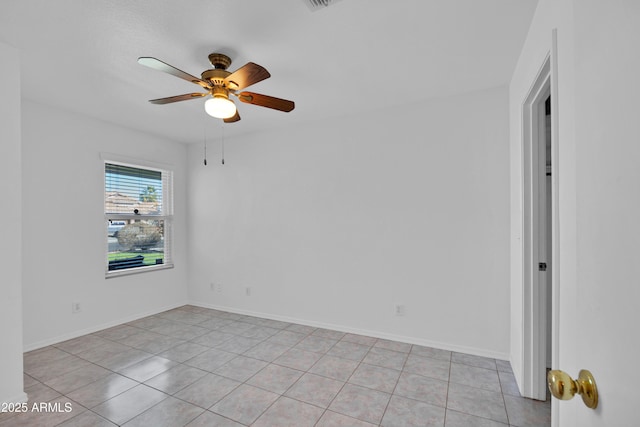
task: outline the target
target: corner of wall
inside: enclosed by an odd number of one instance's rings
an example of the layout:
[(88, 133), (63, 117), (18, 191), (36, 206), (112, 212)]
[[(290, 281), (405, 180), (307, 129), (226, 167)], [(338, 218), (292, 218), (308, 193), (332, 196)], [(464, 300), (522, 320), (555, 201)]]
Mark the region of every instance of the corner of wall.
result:
[(0, 356), (0, 402), (13, 402), (27, 399), (23, 391), (22, 321), (22, 264), (21, 207), (22, 203), (21, 174), (21, 116), (20, 71), (19, 51), (0, 42), (0, 55), (3, 59), (3, 65), (0, 69), (0, 125), (0, 157), (3, 161), (3, 165), (0, 169), (0, 192), (3, 198), (3, 207), (0, 211), (0, 224), (3, 224), (3, 243), (0, 247), (0, 266), (3, 276), (1, 285), (2, 298), (0, 298), (0, 325), (2, 325), (2, 349)]

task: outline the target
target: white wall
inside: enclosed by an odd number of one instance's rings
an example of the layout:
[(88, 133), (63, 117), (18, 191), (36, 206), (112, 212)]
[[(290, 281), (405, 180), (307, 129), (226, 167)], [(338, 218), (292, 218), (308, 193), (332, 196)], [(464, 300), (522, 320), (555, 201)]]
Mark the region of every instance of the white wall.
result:
[[(189, 244), (190, 260), (189, 297), (192, 302), (354, 331), (479, 354), (507, 358), (509, 349), (509, 316), (508, 115), (506, 87), (406, 106), (400, 113), (383, 111), (257, 134), (225, 141), (226, 165), (219, 164), (220, 141), (209, 144), (209, 167), (202, 166), (202, 145), (189, 147)], [(394, 302), (406, 305), (405, 317), (394, 317)], [(222, 283), (222, 292), (211, 292), (210, 282)], [(245, 287), (252, 287), (252, 296), (245, 296)]]
[[(90, 118), (23, 100), (22, 116), (23, 231), (23, 251), (24, 345), (28, 350), (185, 303), (187, 270), (186, 261), (186, 146), (132, 131)], [(175, 166), (175, 268), (109, 279), (104, 278), (104, 218), (103, 179), (104, 169), (101, 151)], [(82, 303), (83, 311), (72, 315), (71, 305), (75, 301)]]
[(0, 245), (0, 268), (2, 272), (2, 279), (0, 283), (0, 323), (1, 333), (0, 358), (0, 402), (16, 402), (26, 400), (26, 396), (23, 391), (22, 326), (22, 306), (21, 283), (22, 279), (21, 236), (21, 180), (20, 91), (20, 63), (18, 51), (0, 42), (0, 55), (2, 62), (0, 69), (0, 158), (2, 162), (0, 169), (0, 194), (2, 194), (2, 207), (0, 211), (0, 223), (2, 227), (2, 245)]

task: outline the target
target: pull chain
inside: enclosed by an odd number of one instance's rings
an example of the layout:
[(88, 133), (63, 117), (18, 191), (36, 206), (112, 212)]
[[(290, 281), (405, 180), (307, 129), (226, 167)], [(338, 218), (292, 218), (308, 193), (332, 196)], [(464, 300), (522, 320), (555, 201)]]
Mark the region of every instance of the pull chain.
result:
[(223, 121), (222, 130), (222, 157), (221, 162), (223, 166), (225, 164), (224, 155), (224, 123)]
[(206, 167), (207, 163), (207, 148), (206, 133), (206, 129), (205, 127), (203, 134), (204, 132), (204, 164)]

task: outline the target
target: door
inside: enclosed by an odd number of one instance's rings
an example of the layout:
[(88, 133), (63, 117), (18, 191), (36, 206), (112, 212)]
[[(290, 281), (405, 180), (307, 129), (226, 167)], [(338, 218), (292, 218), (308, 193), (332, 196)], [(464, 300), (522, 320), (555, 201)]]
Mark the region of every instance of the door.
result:
[[(566, 123), (563, 111), (573, 115), (573, 142), (559, 144), (568, 150), (560, 152), (561, 171), (560, 210), (562, 276), (559, 303), (559, 355), (556, 367), (575, 377), (580, 369), (589, 369), (595, 377), (599, 393), (599, 404), (595, 410), (586, 408), (579, 397), (553, 404), (559, 415), (559, 426), (606, 426), (627, 427), (640, 425), (637, 388), (640, 381), (640, 371), (637, 367), (640, 356), (640, 133), (638, 125), (640, 117), (640, 57), (637, 53), (640, 42), (640, 2), (583, 0), (573, 2), (574, 30), (574, 72), (570, 75), (564, 74), (562, 85), (570, 84), (575, 100), (560, 99), (561, 110), (560, 125)], [(568, 169), (563, 162), (575, 165)]]

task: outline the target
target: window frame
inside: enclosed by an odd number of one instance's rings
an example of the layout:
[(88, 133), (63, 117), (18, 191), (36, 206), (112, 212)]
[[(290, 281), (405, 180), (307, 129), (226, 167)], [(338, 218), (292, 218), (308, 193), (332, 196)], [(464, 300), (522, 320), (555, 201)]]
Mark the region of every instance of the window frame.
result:
[[(104, 218), (104, 255), (103, 260), (104, 264), (105, 278), (110, 278), (161, 270), (174, 268), (174, 263), (172, 253), (174, 239), (173, 230), (174, 213), (173, 208), (173, 167), (169, 165), (156, 163), (109, 154), (101, 153), (103, 182), (103, 195), (102, 199)], [(148, 170), (161, 173), (162, 187), (162, 210), (160, 214), (110, 213), (106, 212), (107, 180), (107, 164), (130, 167), (144, 170)], [(163, 221), (163, 263), (159, 264), (109, 270), (109, 221), (129, 221), (131, 220), (146, 220)]]

